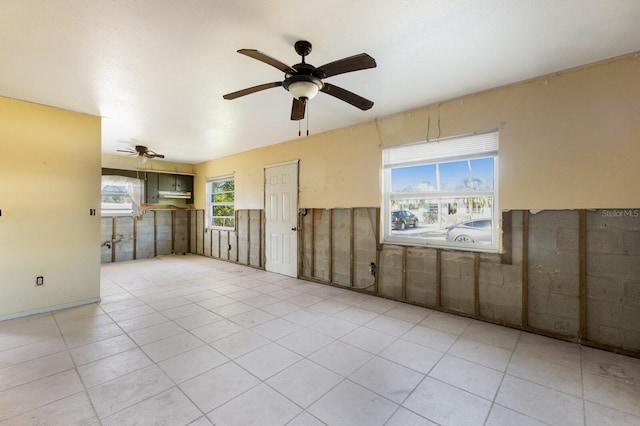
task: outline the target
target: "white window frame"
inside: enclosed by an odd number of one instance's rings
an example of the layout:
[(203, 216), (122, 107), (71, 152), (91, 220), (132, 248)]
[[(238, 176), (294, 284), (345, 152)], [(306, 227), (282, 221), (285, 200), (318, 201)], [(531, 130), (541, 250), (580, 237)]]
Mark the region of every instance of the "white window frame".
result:
[[(105, 195), (113, 195), (117, 194), (127, 198), (131, 202), (127, 203), (109, 203), (101, 200), (101, 217), (119, 217), (124, 216), (133, 217), (138, 216), (139, 208), (144, 201), (145, 197), (144, 192), (144, 180), (130, 177), (115, 175), (102, 175), (101, 182), (101, 198), (104, 199)], [(120, 188), (120, 190), (113, 193), (103, 191), (109, 186)], [(105, 186), (105, 180), (110, 182)]]
[[(501, 246), (501, 227), (498, 194), (498, 130), (492, 131), (386, 148), (382, 151), (382, 205), (381, 209), (382, 231), (382, 242), (401, 245), (420, 246), (457, 250), (498, 253)], [(475, 218), (471, 213), (476, 211), (475, 207), (463, 210), (469, 215), (464, 220), (487, 218), (492, 218), (491, 243), (487, 244), (454, 242), (446, 240), (446, 227), (454, 224), (446, 222), (458, 219), (460, 215), (455, 214), (447, 218), (444, 206), (446, 202), (462, 199), (492, 200), (490, 207), (484, 206)], [(440, 165), (467, 160), (479, 160), (493, 158), (493, 189), (476, 189), (470, 188), (441, 190)], [(436, 208), (433, 233), (427, 225), (419, 229), (398, 232), (392, 229), (392, 200), (408, 200), (433, 201), (428, 205)], [(392, 190), (392, 168), (435, 165), (437, 182), (430, 187), (409, 192)], [(429, 213), (421, 209), (422, 215), (416, 213), (420, 222)], [(490, 215), (485, 214), (490, 208)]]
[[(235, 220), (235, 195), (236, 191), (235, 186), (235, 176), (232, 174), (229, 175), (219, 176), (207, 178), (206, 182), (207, 190), (207, 228), (211, 229), (230, 230), (235, 230), (236, 225)], [(217, 182), (228, 181), (230, 180), (234, 181), (234, 189), (233, 191), (234, 197), (234, 202), (225, 202), (217, 203), (213, 201), (213, 183)], [(233, 222), (233, 226), (225, 226), (215, 225), (214, 222), (216, 218), (213, 214), (214, 208), (217, 205), (221, 205), (232, 206), (234, 211)], [(228, 218), (231, 216), (224, 216)]]

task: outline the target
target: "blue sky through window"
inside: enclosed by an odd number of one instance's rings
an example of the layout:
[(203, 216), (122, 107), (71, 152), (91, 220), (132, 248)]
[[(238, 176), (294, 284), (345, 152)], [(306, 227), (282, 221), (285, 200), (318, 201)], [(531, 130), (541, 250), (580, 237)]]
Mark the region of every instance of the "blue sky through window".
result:
[[(494, 173), (494, 158), (485, 158), (444, 163), (440, 163), (440, 191), (447, 191), (465, 189), (493, 189)], [(436, 164), (396, 168), (391, 170), (392, 192), (429, 192), (437, 190)], [(475, 184), (471, 185), (472, 176)]]

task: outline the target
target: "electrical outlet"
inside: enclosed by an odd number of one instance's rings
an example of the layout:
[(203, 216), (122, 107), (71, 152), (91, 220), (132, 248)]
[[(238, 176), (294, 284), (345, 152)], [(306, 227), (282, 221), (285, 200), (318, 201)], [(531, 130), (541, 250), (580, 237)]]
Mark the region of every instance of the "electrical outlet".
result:
[(375, 276), (376, 272), (376, 264), (373, 262), (371, 262), (369, 268), (369, 270), (370, 274)]
[(44, 284), (44, 280), (43, 276), (38, 276), (36, 279), (36, 285), (38, 286), (42, 286)]

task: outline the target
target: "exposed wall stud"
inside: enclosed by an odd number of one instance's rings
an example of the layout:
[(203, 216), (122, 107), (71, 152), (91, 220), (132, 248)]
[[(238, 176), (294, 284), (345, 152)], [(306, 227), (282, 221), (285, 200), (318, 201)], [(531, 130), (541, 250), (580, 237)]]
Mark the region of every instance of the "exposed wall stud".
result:
[(266, 244), (265, 237), (263, 234), (264, 224), (266, 221), (266, 214), (265, 210), (259, 210), (259, 234), (260, 238), (259, 251), (259, 267), (265, 267), (266, 261), (263, 256), (264, 256), (264, 247)]
[[(375, 231), (376, 255), (375, 259), (376, 267), (380, 270), (380, 253), (382, 250), (382, 246), (380, 236), (381, 211), (380, 208), (376, 208), (376, 224)], [(379, 271), (377, 271), (374, 277), (374, 293), (378, 294), (379, 290)]]
[(407, 270), (406, 272), (407, 258), (407, 247), (403, 245), (402, 250), (402, 266), (401, 287), (401, 296), (402, 300), (406, 300), (406, 278)]
[(480, 315), (480, 294), (479, 290), (480, 284), (480, 256), (477, 252), (474, 255), (474, 312), (477, 317), (481, 316)]
[(133, 217), (133, 260), (137, 259), (137, 233), (138, 233), (137, 229), (138, 219), (135, 217)]
[(250, 265), (251, 263), (251, 245), (252, 241), (251, 234), (251, 210), (247, 210), (247, 264)]
[(512, 265), (512, 211), (507, 211), (502, 213), (502, 236), (503, 252), (501, 255), (501, 263), (503, 264)]
[(157, 252), (157, 245), (158, 235), (157, 231), (158, 225), (157, 212), (155, 209), (153, 212), (154, 224), (153, 228), (154, 246), (154, 257), (156, 257), (158, 253)]
[[(303, 264), (303, 260), (305, 255), (304, 238), (305, 229), (304, 228), (304, 218), (299, 208), (297, 216), (297, 236), (298, 242), (297, 265), (297, 278), (304, 276)], [(266, 235), (265, 238), (266, 241)]]
[(192, 210), (188, 210), (190, 211), (187, 211), (187, 241), (188, 253), (192, 253), (192, 247), (191, 236), (192, 228), (191, 230), (192, 224)]
[(116, 221), (116, 217), (112, 217), (112, 233), (111, 254), (111, 261), (114, 262), (116, 261), (116, 239), (117, 231), (116, 226), (117, 222)]
[(328, 215), (329, 213), (328, 220), (328, 277), (328, 281), (333, 283), (333, 209), (330, 209)]
[(311, 212), (311, 222), (310, 233), (311, 243), (310, 264), (310, 277), (315, 277), (315, 227), (316, 209), (312, 207)]
[(356, 286), (354, 281), (355, 277), (355, 252), (354, 254), (355, 249), (355, 245), (354, 236), (355, 235), (354, 228), (354, 209), (350, 207), (350, 267), (350, 279), (349, 281), (351, 286)]
[(587, 226), (586, 221), (586, 211), (582, 208), (579, 212), (579, 306), (580, 310), (579, 314), (580, 328), (580, 333), (579, 337), (581, 341), (587, 339), (587, 297), (586, 293), (587, 275), (586, 271), (587, 255), (586, 230)]
[(171, 210), (171, 253), (174, 254), (175, 252), (175, 237), (176, 217), (176, 212), (175, 210)]
[(441, 265), (441, 250), (436, 249), (436, 292), (435, 290), (436, 296), (436, 307), (442, 307), (441, 287), (442, 288)]
[(522, 310), (521, 325), (526, 328), (528, 325), (528, 284), (529, 266), (528, 262), (529, 228), (529, 210), (523, 210), (522, 239), (522, 257), (523, 255), (522, 264)]

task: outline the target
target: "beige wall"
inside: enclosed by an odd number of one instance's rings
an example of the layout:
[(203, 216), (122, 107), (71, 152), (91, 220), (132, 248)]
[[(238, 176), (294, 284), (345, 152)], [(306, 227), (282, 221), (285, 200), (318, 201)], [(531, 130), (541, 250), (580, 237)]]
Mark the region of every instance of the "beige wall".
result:
[(444, 137), (494, 129), (500, 129), (499, 203), (502, 210), (517, 209), (636, 208), (640, 205), (640, 70), (640, 56), (627, 56), (456, 99), (354, 126), (202, 163), (196, 166), (196, 206), (204, 208), (205, 178), (235, 173), (237, 209), (263, 208), (263, 166), (300, 158), (300, 207), (314, 208), (380, 206), (380, 167), (382, 147), (426, 140), (429, 121), (429, 139)]
[[(0, 319), (62, 305), (74, 304), (98, 298), (100, 285), (100, 215), (100, 172), (101, 118), (0, 97), (0, 208), (2, 212), (0, 219)], [(38, 275), (44, 276), (44, 286), (36, 287), (35, 282)], [(96, 216), (88, 215), (91, 208), (96, 209)]]

